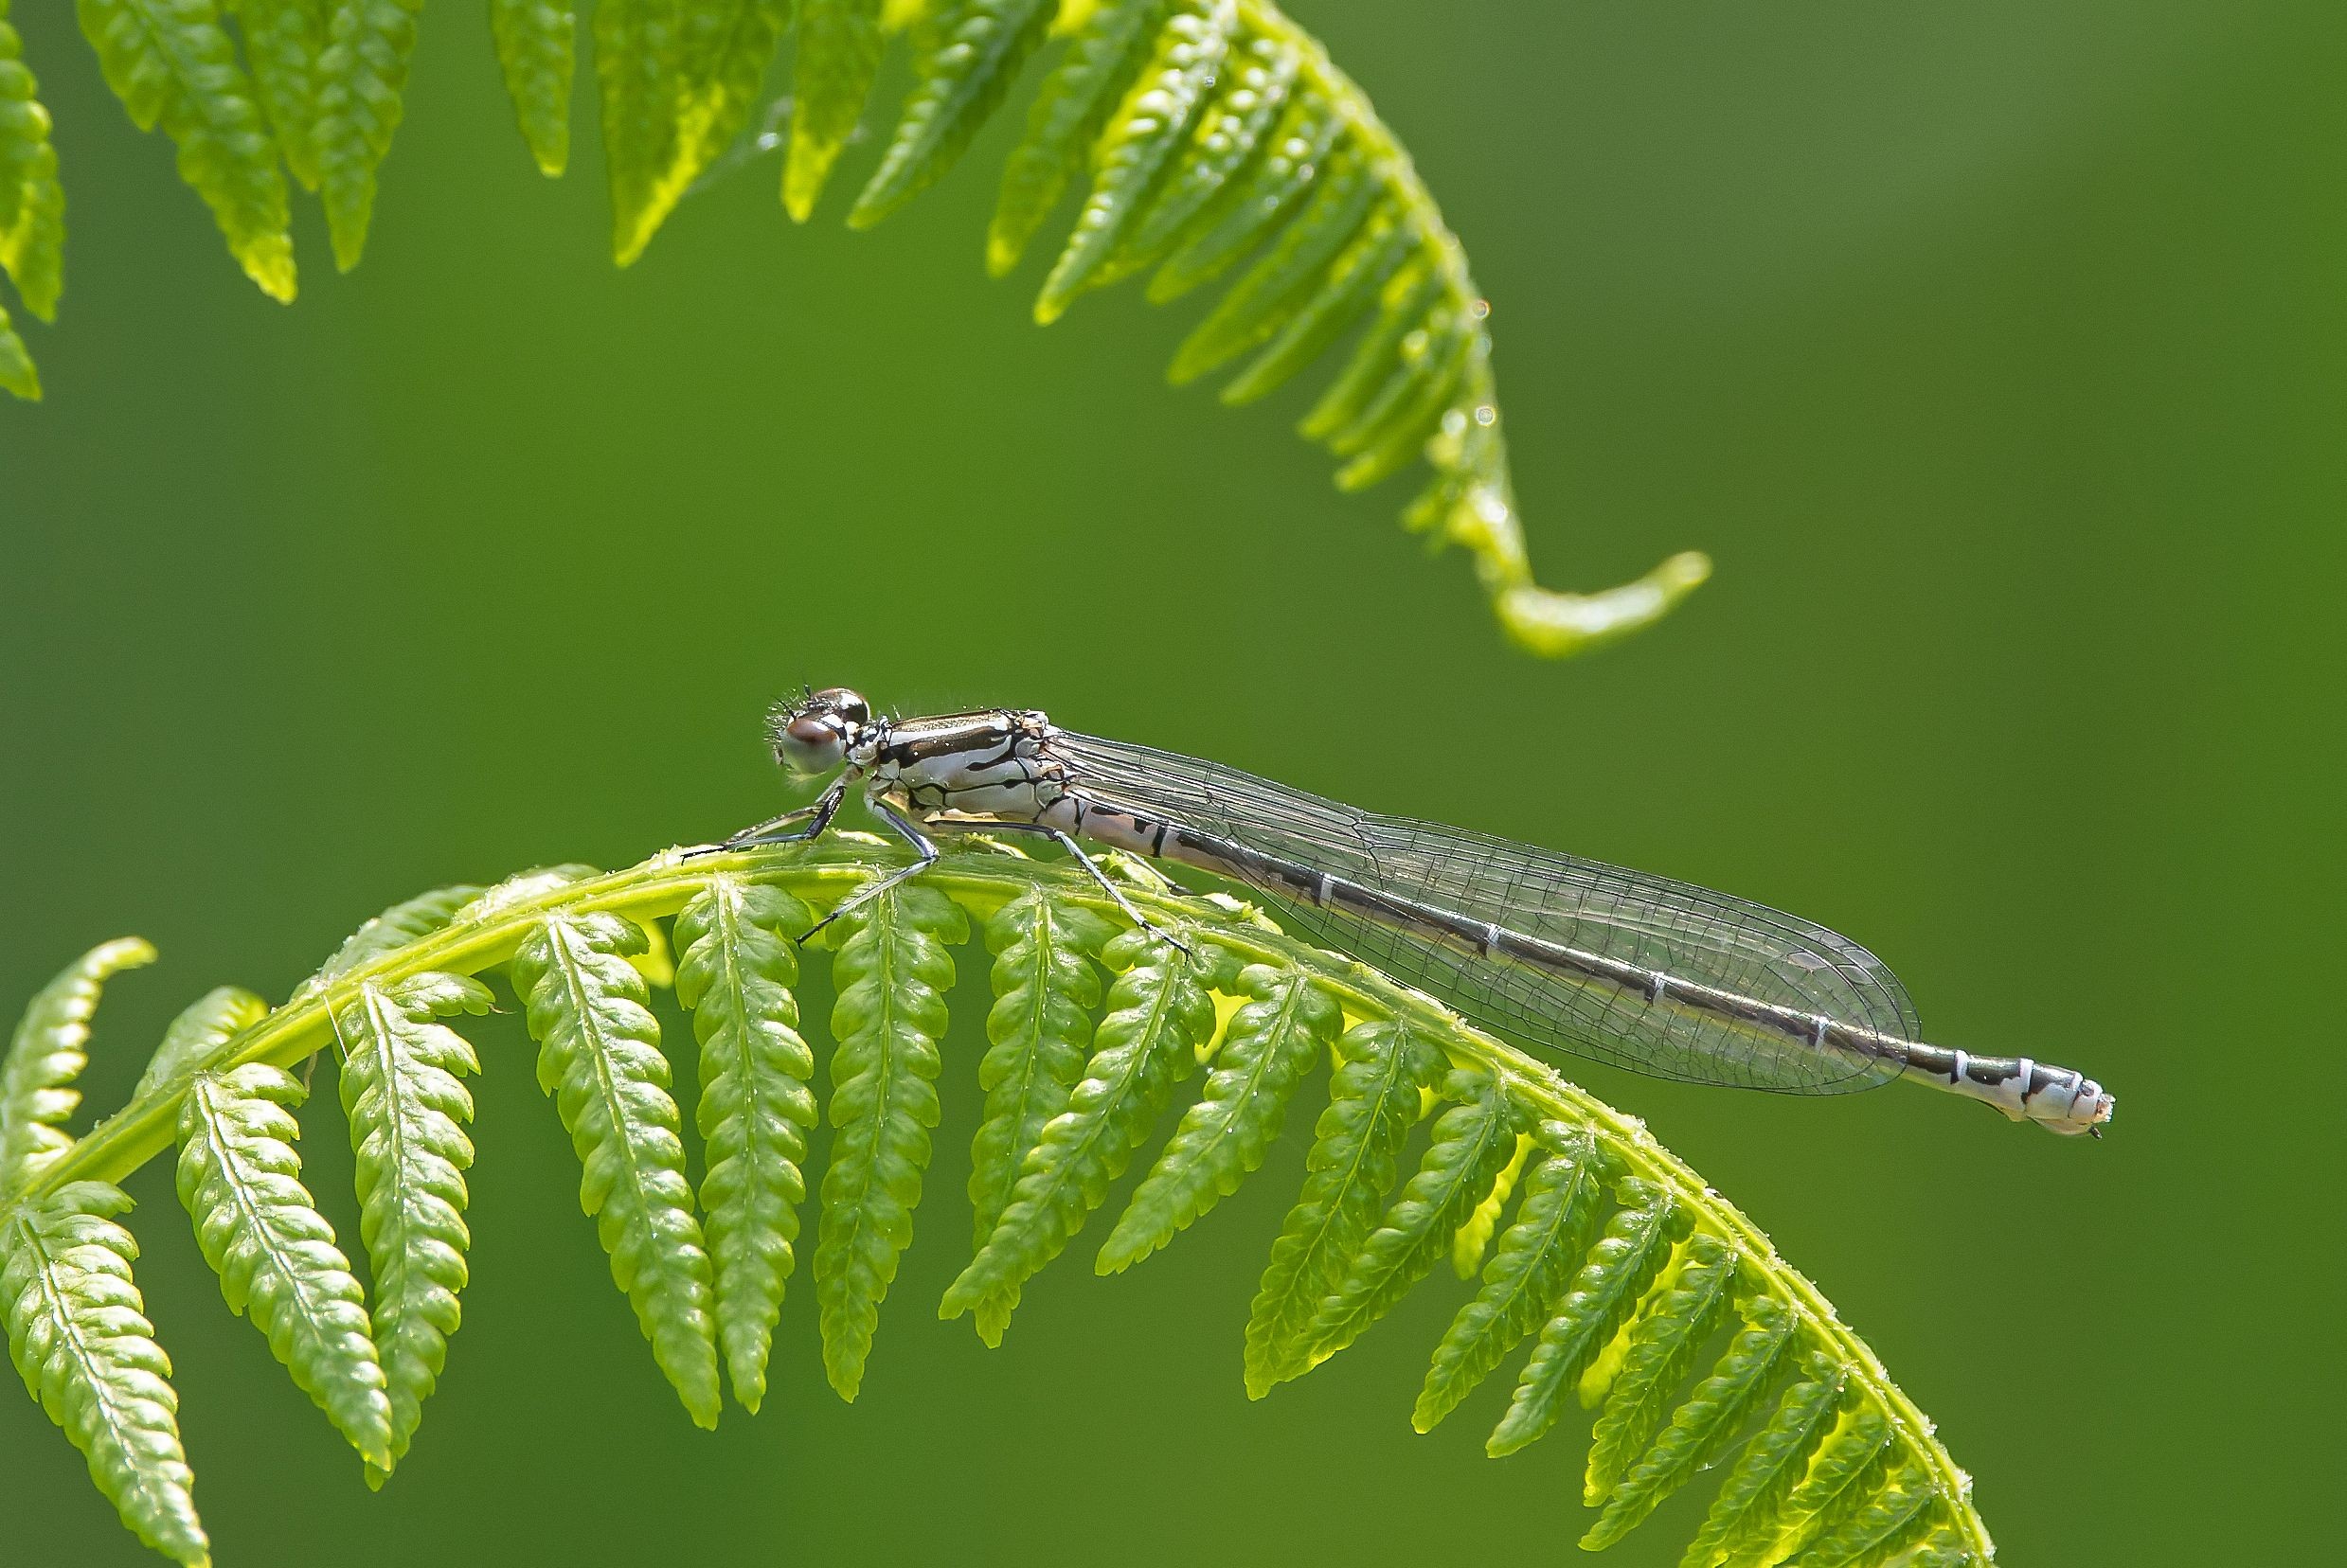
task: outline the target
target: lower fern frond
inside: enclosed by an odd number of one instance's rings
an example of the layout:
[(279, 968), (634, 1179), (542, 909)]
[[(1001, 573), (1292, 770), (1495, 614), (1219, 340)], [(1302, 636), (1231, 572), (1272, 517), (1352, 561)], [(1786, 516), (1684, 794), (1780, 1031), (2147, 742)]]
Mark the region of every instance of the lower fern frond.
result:
[[(1870, 1352), (1747, 1220), (1632, 1121), (1360, 963), (1293, 940), (1250, 908), (1135, 875), (1125, 894), (1158, 931), (1126, 930), (1127, 913), (1076, 870), (973, 848), (838, 918), (828, 1164), (814, 1268), (827, 1373), (852, 1398), (923, 1191), (956, 946), (978, 918), (996, 957), (972, 1193), (982, 1226), (976, 1257), (943, 1300), (997, 1336), (1019, 1286), (1066, 1246), (1170, 1109), (1175, 1086), (1206, 1057), (1208, 1080), (1121, 1215), (1095, 1267), (1112, 1273), (1163, 1245), (1254, 1171), (1317, 1060), (1336, 1051), (1301, 1196), (1275, 1241), (1245, 1338), (1247, 1388), (1258, 1396), (1333, 1355), (1450, 1256), (1492, 1255), (1437, 1349), (1412, 1420), (1429, 1430), (1537, 1331), (1492, 1452), (1512, 1452), (1551, 1429), (1571, 1389), (1600, 1405), (1586, 1474), (1592, 1549), (1627, 1536), (1669, 1495), (1732, 1453), (1685, 1565), (1985, 1565), (1994, 1554), (1962, 1473)], [(76, 1143), (60, 1131), (99, 979), (148, 953), (135, 941), (98, 949), (35, 1002), (11, 1057), (0, 1119), (44, 1154), (0, 1200), (0, 1297), (17, 1363), (134, 1531), (181, 1562), (205, 1561), (164, 1360), (133, 1285), (118, 1181), (187, 1132), (183, 1185), (229, 1301), (243, 1304), (372, 1462), (397, 1460), (439, 1365), (465, 1277), (466, 1016), (488, 1002), (477, 977), (506, 966), (540, 1047), (540, 1071), (582, 1159), (582, 1195), (660, 1363), (697, 1422), (717, 1420), (721, 1345), (738, 1402), (755, 1407), (792, 1257), (816, 1095), (795, 997), (799, 935), (904, 863), (874, 841), (838, 832), (819, 844), (656, 859), (611, 877), (566, 866), (412, 900), (375, 920), (279, 1009), (224, 989), (181, 1015), (130, 1104)], [(378, 1301), (371, 1327), (348, 1267), (296, 1177), (291, 1066), (338, 1043)], [(708, 1171), (695, 1195), (647, 994), (667, 918), (675, 917), (677, 999), (694, 1013)], [(1436, 1114), (1420, 1167), (1388, 1204), (1411, 1126)], [(1120, 973), (1103, 1005), (1095, 955)]]

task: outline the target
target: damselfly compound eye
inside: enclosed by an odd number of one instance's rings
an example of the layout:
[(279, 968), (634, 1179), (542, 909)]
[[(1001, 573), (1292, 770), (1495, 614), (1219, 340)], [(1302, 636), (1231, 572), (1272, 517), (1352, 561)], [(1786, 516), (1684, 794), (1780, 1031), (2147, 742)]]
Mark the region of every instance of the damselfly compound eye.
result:
[(839, 766), (844, 757), (844, 738), (838, 726), (828, 718), (813, 713), (802, 713), (794, 718), (775, 735), (775, 750), (778, 760), (793, 774), (813, 775), (830, 772)]

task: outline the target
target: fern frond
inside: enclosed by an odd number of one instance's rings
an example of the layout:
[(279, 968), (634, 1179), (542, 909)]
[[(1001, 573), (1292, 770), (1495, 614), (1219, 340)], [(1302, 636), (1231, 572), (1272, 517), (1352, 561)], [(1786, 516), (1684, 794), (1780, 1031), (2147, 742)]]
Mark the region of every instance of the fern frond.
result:
[(1681, 1568), (1710, 1568), (1743, 1553), (1748, 1543), (1770, 1544), (1785, 1505), (1835, 1421), (1847, 1394), (1851, 1372), (1821, 1354), (1813, 1354), (1801, 1379), (1781, 1396), (1766, 1423), (1747, 1443), (1725, 1479), (1702, 1526), (1682, 1559)]
[(82, 1095), (73, 1084), (86, 1065), (90, 1025), (107, 980), (122, 971), (153, 962), (155, 950), (142, 938), (127, 937), (100, 944), (58, 974), (31, 1000), (16, 1026), (5, 1062), (0, 1062), (0, 1194), (21, 1186), (70, 1149), (74, 1141), (59, 1128), (80, 1104)]
[(1513, 1197), (1535, 1141), (1528, 1131), (1517, 1134), (1513, 1154), (1499, 1172), (1491, 1188), (1454, 1233), (1450, 1251), (1454, 1273), (1462, 1280), (1474, 1280), (1480, 1271), (1505, 1207)]
[(1685, 1217), (1674, 1196), (1651, 1183), (1630, 1176), (1617, 1185), (1616, 1195), (1621, 1203), (1553, 1317), (1548, 1322), (1521, 1377), (1511, 1408), (1485, 1444), (1494, 1457), (1514, 1452), (1545, 1434), (1562, 1413), (1563, 1390), (1576, 1383), (1592, 1360), (1609, 1344), (1668, 1259)]
[(1245, 968), (1234, 983), (1250, 999), (1230, 1017), (1205, 1089), (1138, 1188), (1098, 1257), (1096, 1273), (1118, 1273), (1145, 1257), (1201, 1217), (1259, 1168), (1284, 1122), (1289, 1102), (1302, 1079), (1334, 1042), (1343, 1020), (1335, 996), (1306, 975), (1259, 964)]
[(650, 945), (641, 928), (618, 915), (600, 912), (546, 917), (520, 944), (511, 961), (514, 989), (525, 1000), (529, 1032), (540, 1044), (538, 1081), (555, 1102), (582, 1164), (581, 1204), (596, 1221), (617, 1285), (629, 1295), (654, 1358), (697, 1425), (715, 1427), (719, 1407), (710, 1264), (686, 1177), (678, 1109), (668, 1092), (670, 1074), (643, 979), (628, 959)]
[(317, 190), (320, 180), (317, 145), (321, 59), (327, 49), (331, 24), (329, 0), (231, 0), (227, 8), (237, 20), (261, 108), (291, 172), (305, 190)]
[(494, 45), (507, 89), (515, 110), (518, 127), (541, 172), (550, 177), (560, 176), (566, 169), (569, 147), (569, 108), (576, 65), (577, 13), (573, 6), (561, 0), (491, 0), (490, 14)]
[[(851, 227), (868, 228), (888, 215), (952, 169), (984, 120), (998, 107), (1022, 65), (1041, 44), (1058, 0), (961, 0), (941, 20), (943, 34), (934, 47), (917, 53), (914, 82), (881, 164), (858, 196), (847, 219)], [(795, 207), (793, 217), (806, 216)]]
[(86, 1457), (92, 1479), (140, 1541), (188, 1568), (205, 1568), (209, 1545), (191, 1499), (192, 1477), (181, 1445), (170, 1361), (157, 1344), (131, 1273), (137, 1243), (113, 1218), (131, 1209), (131, 1200), (111, 1185), (82, 1180), (21, 1203), (0, 1221), (0, 1309), (5, 1310), (12, 1359), (32, 1395)]
[(192, 1076), (180, 1118), (179, 1198), (193, 1221), (200, 1249), (218, 1275), (230, 1310), (248, 1315), (296, 1381), (371, 1466), (390, 1468), (391, 1415), (383, 1370), (358, 1282), (299, 1177), (298, 1129), (290, 1112), (306, 1096), (300, 1082), (279, 1067), (257, 1062)]
[[(7, 7), (0, 4), (0, 268), (9, 274), (27, 310), (39, 320), (53, 321), (63, 288), (63, 199), (48, 112), (37, 98), (38, 82), (21, 57), (21, 41), (7, 19)], [(28, 358), (0, 312), (0, 334), (17, 342), (15, 356), (22, 369), (0, 368), (0, 383), (22, 396), (37, 399), (40, 390)]]
[[(1589, 1543), (1617, 1540), (1699, 1470), (1733, 1453), (1690, 1562), (1984, 1563), (1994, 1555), (1963, 1476), (1869, 1350), (1747, 1220), (1632, 1121), (1355, 960), (1299, 942), (1236, 899), (1193, 896), (1137, 874), (1125, 900), (1199, 953), (1194, 984), (1228, 1014), (1204, 1101), (1187, 1114), (1107, 1258), (1142, 1256), (1241, 1177), (1278, 1121), (1278, 1101), (1349, 1016), (1301, 1203), (1289, 1218), (1258, 1300), (1248, 1367), (1256, 1392), (1313, 1363), (1316, 1317), (1361, 1259), (1401, 1253), (1416, 1267), (1455, 1244), (1456, 1182), (1464, 1116), (1446, 1111), (1425, 1167), (1388, 1210), (1404, 1141), (1437, 1081), (1486, 1081), (1532, 1137), (1518, 1200), (1472, 1302), (1446, 1334), (1414, 1419), (1430, 1427), (1536, 1326), (1549, 1324), (1525, 1377), (1550, 1417), (1569, 1385), (1605, 1399), (1594, 1468), (1614, 1482)], [(726, 1208), (734, 1019), (755, 1017), (773, 1063), (748, 1059), (775, 1150), (792, 1147), (807, 1055), (788, 1041), (787, 987), (764, 967), (806, 917), (788, 898), (830, 908), (906, 863), (876, 840), (838, 832), (815, 845), (661, 857), (608, 877), (567, 866), (513, 877), (476, 897), (414, 900), (366, 927), (320, 979), (271, 1013), (242, 992), (220, 991), (183, 1014), (132, 1101), (0, 1199), (0, 1270), (27, 1284), (55, 1261), (24, 1263), (27, 1219), (84, 1183), (116, 1183), (166, 1148), (206, 1085), (257, 1067), (283, 1070), (354, 1034), (351, 1004), (372, 995), (399, 998), (510, 965), (586, 1168), (582, 1189), (636, 1296), (655, 1296), (654, 1335), (685, 1322), (711, 1415), (717, 1395), (709, 1286), (645, 997), (658, 921), (685, 910), (679, 987), (702, 1034), (712, 1221)], [(1080, 1053), (1095, 993), (1068, 949), (1127, 922), (1127, 913), (1076, 868), (972, 848), (841, 921), (832, 1116), (837, 1127), (815, 1269), (831, 1372), (853, 1389), (927, 1160), (952, 943), (967, 935), (963, 909), (990, 920), (1007, 1002), (1038, 1015), (1036, 1055)], [(86, 1417), (98, 1473), (132, 1518), (164, 1519), (177, 1450), (164, 1384), (154, 1408)], [(1713, 1303), (1732, 1293), (1743, 1321), (1707, 1375), (1677, 1397)], [(730, 882), (747, 889), (732, 963), (748, 1002), (728, 1002), (715, 890)], [(777, 1265), (789, 1203), (744, 1207), (758, 1241), (744, 1256)], [(1013, 953), (1041, 903), (1049, 905), (1055, 963)], [(741, 1319), (721, 1300), (730, 1355), (738, 1320), (761, 1334), (773, 1318), (757, 1278)], [(461, 1136), (452, 1058), (435, 1140), (445, 1158)], [(107, 1482), (108, 1468), (152, 1460), (163, 1481)], [(149, 1345), (145, 1322), (108, 1310), (104, 1331)], [(56, 1311), (12, 1284), (11, 1323)], [(1165, 951), (1120, 983), (1119, 1010), (1134, 1000)], [(1194, 1060), (1212, 1015), (1193, 1009), (1181, 1032)], [(1471, 1168), (1525, 1147), (1514, 1134), (1491, 1137)], [(423, 1252), (451, 1295), (460, 1254)], [(1149, 1097), (1145, 1062), (1130, 1061), (1128, 1107)], [(1621, 1200), (1602, 1242), (1589, 1246), (1609, 1186)], [(1093, 1076), (1108, 1083), (1118, 1042), (1101, 1037)], [(394, 1315), (386, 1308), (382, 1357), (396, 1366)], [(345, 1089), (365, 1095), (363, 1040)], [(19, 1361), (51, 1365), (52, 1333)], [(434, 1221), (461, 1221), (446, 1185)], [(769, 1198), (793, 1192), (776, 1166)], [(1127, 933), (1118, 957), (1151, 941)]]
[(402, 116), (404, 89), (422, 0), (331, 0), (325, 47), (317, 58), (314, 144), (318, 184), (338, 269), (348, 272), (363, 255), (376, 190), (376, 171), (386, 155)]
[(1699, 1231), (1691, 1236), (1666, 1289), (1625, 1327), (1626, 1345), (1592, 1435), (1585, 1486), (1585, 1505), (1601, 1507), (1621, 1484), (1630, 1464), (1641, 1454), (1670, 1408), (1670, 1399), (1730, 1304), (1739, 1261), (1731, 1247), (1717, 1237)]
[(161, 127), (177, 146), (181, 178), (209, 205), (230, 250), (255, 283), (275, 299), (291, 301), (296, 287), (288, 196), (276, 148), (212, 0), (77, 0), (81, 28), (96, 49), (104, 77), (141, 131)]
[(215, 1062), (235, 1036), (263, 1020), (270, 1009), (260, 998), (240, 988), (221, 986), (184, 1009), (167, 1028), (165, 1037), (145, 1069), (132, 1096), (135, 1100)]
[(945, 945), (967, 939), (967, 918), (932, 887), (904, 886), (873, 898), (839, 921), (851, 929), (836, 954), (830, 1119), (834, 1130), (831, 1162), (823, 1182), (815, 1275), (827, 1376), (843, 1399), (853, 1400), (861, 1382), (880, 1308), (907, 1244), (941, 1111), (935, 1082), (942, 1068), (939, 1051), (955, 969)]
[(1411, 1418), (1416, 1431), (1428, 1432), (1473, 1391), (1513, 1348), (1550, 1316), (1570, 1283), (1587, 1247), (1599, 1209), (1602, 1173), (1596, 1145), (1586, 1129), (1551, 1120), (1533, 1133), (1539, 1154), (1532, 1168), (1515, 1219), (1500, 1238), (1478, 1296), (1460, 1310), (1436, 1352)]
[(838, 155), (859, 122), (887, 43), (881, 28), (882, 0), (799, 0), (792, 126), (782, 182), (782, 204), (794, 222), (810, 218)]
[(1796, 1318), (1791, 1310), (1773, 1297), (1761, 1294), (1744, 1304), (1744, 1324), (1710, 1374), (1673, 1413), (1670, 1425), (1634, 1465), (1604, 1504), (1604, 1512), (1583, 1539), (1584, 1548), (1596, 1551), (1622, 1538), (1675, 1489), (1713, 1461), (1754, 1409), (1784, 1363), (1785, 1355), (1795, 1343)]
[(1177, 0), (1159, 28), (1150, 56), (1096, 140), (1093, 185), (1072, 232), (1040, 293), (1033, 311), (1039, 323), (1053, 321), (1107, 261), (1182, 139), (1223, 64), (1237, 22), (1236, 0)]
[(1008, 159), (987, 241), (986, 258), (989, 274), (1002, 276), (1014, 267), (1082, 161), (1088, 144), (1103, 124), (1120, 89), (1139, 65), (1138, 56), (1168, 0), (1098, 0), (1076, 27), (1031, 105), (1025, 134)]
[(798, 1030), (797, 939), (814, 921), (803, 902), (778, 887), (720, 875), (680, 913), (675, 923), (677, 999), (691, 1011), (701, 1052), (697, 1116), (708, 1164), (700, 1194), (714, 1269), (716, 1324), (735, 1398), (754, 1414), (762, 1402), (770, 1341), (795, 1258), (808, 1133), (817, 1121), (813, 1055)]
[(1478, 1068), (1456, 1068), (1444, 1083), (1442, 1096), (1457, 1102), (1438, 1119), (1420, 1167), (1318, 1310), (1305, 1336), (1308, 1359), (1317, 1363), (1345, 1347), (1388, 1311), (1430, 1271), (1450, 1247), (1454, 1234), (1490, 1191), (1514, 1149), (1517, 1123), (1512, 1104), (1490, 1074)]
[[(1101, 918), (1039, 887), (1012, 900), (986, 922), (985, 940), (995, 955), (991, 981), (995, 998), (986, 1022), (990, 1047), (978, 1065), (978, 1082), (987, 1095), (983, 1119), (972, 1146), (972, 1170), (968, 1189), (974, 1212), (974, 1254), (983, 1248), (1010, 1202), (1028, 1153), (1041, 1141), (1045, 1127), (1064, 1111), (1076, 1085), (1084, 1079), (1094, 1032), (1091, 1012), (1102, 997), (1099, 972), (1093, 961), (1114, 932)], [(973, 1313), (980, 1338), (997, 1345), (1018, 1296), (1014, 1287), (977, 1302)]]
[(1107, 1015), (1096, 1033), (1096, 1048), (1064, 1112), (1044, 1126), (1039, 1142), (1028, 1151), (1012, 1195), (983, 1248), (945, 1292), (939, 1313), (950, 1319), (1020, 1286), (1060, 1253), (1101, 1203), (1161, 1114), (1175, 1083), (1196, 1065), (1198, 1048), (1212, 1033), (1216, 1016), (1194, 958), (1151, 932), (1128, 931), (1112, 940), (1102, 953), (1107, 964), (1123, 971), (1109, 992)]
[(1321, 1302), (1361, 1249), (1395, 1179), (1401, 1147), (1421, 1112), (1423, 1093), (1438, 1081), (1442, 1060), (1431, 1039), (1414, 1025), (1396, 1022), (1355, 1025), (1338, 1042), (1341, 1063), (1332, 1080), (1330, 1104), (1318, 1120), (1303, 1193), (1284, 1222), (1255, 1299), (1246, 1331), (1245, 1377), (1249, 1398), (1261, 1398), (1279, 1382), (1299, 1376), (1312, 1366), (1306, 1336)]
[(395, 1462), (405, 1454), (445, 1361), (447, 1337), (458, 1327), (470, 1235), (463, 1218), (470, 1199), (465, 1177), (475, 1150), (465, 1131), (475, 1108), (459, 1076), (480, 1071), (472, 1046), (441, 1018), (490, 1011), (493, 998), (484, 985), (464, 976), (428, 971), (388, 987), (365, 982), (333, 1014), (343, 1052), (339, 1081), (354, 1155), (363, 1242), (370, 1259), (376, 1295), (373, 1318), (391, 1411), (389, 1456)]

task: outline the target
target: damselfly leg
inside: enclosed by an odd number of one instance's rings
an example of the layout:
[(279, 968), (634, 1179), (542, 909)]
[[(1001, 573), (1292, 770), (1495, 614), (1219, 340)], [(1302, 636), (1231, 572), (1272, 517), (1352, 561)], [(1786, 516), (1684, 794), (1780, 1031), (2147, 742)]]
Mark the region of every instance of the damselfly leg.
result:
[(919, 859), (859, 889), (815, 923), (799, 940), (803, 943), (848, 912), (878, 897), (926, 870), (941, 855), (936, 844), (869, 788), (865, 796), (867, 806), (899, 833), (915, 850)]
[(1124, 893), (1068, 833), (1048, 824), (1013, 820), (999, 820), (969, 816), (953, 812), (932, 813), (927, 822), (933, 829), (969, 833), (1002, 831), (1021, 832), (1050, 838), (1086, 871), (1134, 925), (1188, 954), (1191, 950), (1173, 935), (1148, 919), (1129, 900)]
[[(757, 845), (805, 842), (817, 838), (826, 831), (842, 802), (849, 778), (843, 775), (816, 801), (735, 833), (719, 844), (695, 846), (683, 852), (687, 858), (735, 850)], [(807, 826), (789, 831), (780, 831), (801, 823)]]

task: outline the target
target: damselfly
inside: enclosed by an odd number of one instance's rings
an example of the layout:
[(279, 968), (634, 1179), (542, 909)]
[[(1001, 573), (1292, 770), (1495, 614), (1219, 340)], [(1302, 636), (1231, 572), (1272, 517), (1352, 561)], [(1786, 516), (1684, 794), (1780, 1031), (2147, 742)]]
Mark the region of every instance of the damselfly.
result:
[(920, 858), (851, 896), (843, 910), (923, 869), (939, 856), (932, 834), (1017, 832), (1049, 837), (1084, 867), (1135, 924), (1149, 924), (1079, 840), (1205, 870), (1264, 895), (1298, 930), (1376, 966), (1503, 1037), (1668, 1079), (1805, 1095), (1851, 1093), (1904, 1077), (1977, 1099), (2061, 1133), (2096, 1132), (2113, 1115), (2114, 1098), (2075, 1070), (1922, 1043), (1914, 1007), (1890, 971), (1868, 951), (1825, 928), (1726, 894), (1483, 835), (1360, 811), (1211, 762), (1065, 730), (1038, 711), (990, 709), (907, 720), (877, 715), (855, 691), (830, 687), (774, 710), (769, 732), (777, 760), (795, 775), (840, 775), (813, 804), (735, 835), (725, 847), (819, 837), (856, 781), (872, 811), (904, 837)]

